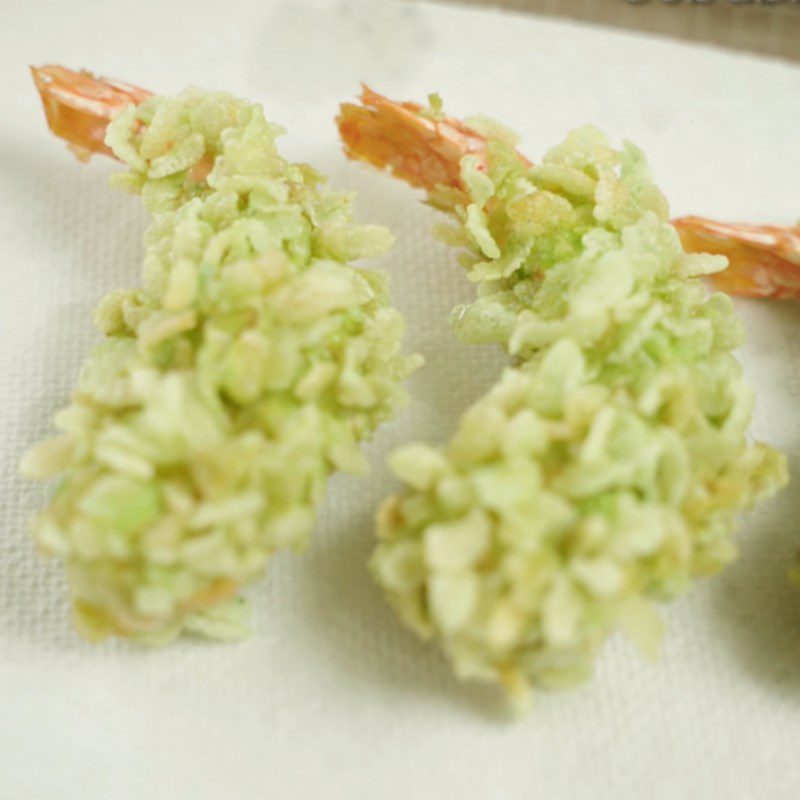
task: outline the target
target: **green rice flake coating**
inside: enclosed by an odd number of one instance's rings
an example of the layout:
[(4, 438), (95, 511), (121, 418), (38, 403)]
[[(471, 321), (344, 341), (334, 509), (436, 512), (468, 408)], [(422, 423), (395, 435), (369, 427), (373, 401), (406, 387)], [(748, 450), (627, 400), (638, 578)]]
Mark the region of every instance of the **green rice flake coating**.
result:
[(367, 465), (358, 445), (405, 400), (402, 381), (420, 360), (400, 353), (404, 322), (388, 300), (385, 275), (347, 263), (386, 252), (393, 240), (385, 228), (354, 224), (349, 195), (330, 191), (313, 168), (281, 159), (274, 144), (281, 129), (265, 120), (261, 107), (225, 94), (188, 90), (174, 98), (153, 98), (120, 114), (108, 128), (107, 142), (131, 170), (113, 177), (113, 183), (140, 194), (153, 219), (146, 233), (143, 288), (110, 293), (98, 306), (94, 319), (105, 336), (84, 365), (70, 406), (55, 418), (63, 436), (39, 444), (23, 460), (23, 471), (34, 478), (61, 477), (50, 505), (34, 519), (34, 535), (42, 549), (66, 561), (78, 629), (92, 640), (116, 634), (154, 643), (170, 640), (185, 629), (223, 639), (245, 634), (248, 617), (239, 590), (259, 578), (275, 550), (305, 548), (328, 477), (336, 470), (361, 474)]
[(379, 544), (370, 563), (375, 576), (404, 621), (422, 637), (438, 639), (459, 677), (502, 684), (522, 708), (534, 687), (565, 687), (587, 679), (602, 643), (617, 629), (626, 632), (647, 654), (655, 651), (662, 625), (653, 602), (676, 597), (698, 576), (715, 572), (736, 556), (732, 535), (738, 513), (787, 483), (785, 456), (746, 437), (754, 398), (731, 351), (741, 343), (742, 329), (727, 295), (707, 293), (698, 277), (725, 268), (724, 258), (686, 254), (668, 218), (666, 201), (652, 181), (641, 152), (629, 143), (616, 152), (600, 132), (590, 127), (573, 132), (538, 165), (526, 169), (508, 141), (491, 140), (486, 173), (467, 155), (461, 162), (465, 193), (435, 192), (432, 202), (455, 215), (459, 226), (442, 231), (444, 240), (468, 248), (461, 260), (478, 289), (476, 302), (453, 311), (454, 330), (467, 342), (500, 342), (514, 360), (497, 384), (465, 413), (452, 440), (443, 448), (413, 443), (394, 453), (390, 466), (407, 487), (384, 503), (378, 517)]

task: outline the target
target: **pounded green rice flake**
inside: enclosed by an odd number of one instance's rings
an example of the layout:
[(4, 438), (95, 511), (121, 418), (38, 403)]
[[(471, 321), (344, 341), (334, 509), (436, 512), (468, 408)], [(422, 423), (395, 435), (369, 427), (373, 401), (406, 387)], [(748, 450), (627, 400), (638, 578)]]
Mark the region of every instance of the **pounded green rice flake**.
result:
[(334, 469), (362, 472), (366, 464), (358, 446), (404, 399), (402, 381), (420, 360), (401, 354), (402, 318), (389, 304), (385, 277), (346, 262), (386, 252), (393, 240), (387, 229), (354, 224), (350, 196), (330, 191), (312, 168), (283, 161), (274, 144), (280, 129), (265, 120), (261, 108), (228, 95), (190, 90), (174, 98), (155, 98), (123, 112), (108, 128), (107, 143), (132, 170), (114, 181), (140, 194), (153, 218), (145, 237), (144, 286), (138, 291), (115, 291), (99, 304), (95, 321), (106, 337), (85, 363), (72, 404), (56, 419), (64, 436), (40, 444), (24, 460), (23, 469), (33, 477), (62, 476), (50, 506), (35, 519), (34, 534), (42, 549), (66, 561), (78, 628), (90, 638), (119, 635), (160, 643), (186, 630), (220, 638), (234, 638), (248, 629), (239, 590), (261, 576), (272, 553), (280, 548), (304, 549), (314, 525), (314, 510)]
[(563, 687), (587, 679), (602, 643), (618, 628), (631, 636), (647, 653), (655, 650), (661, 625), (653, 603), (682, 593), (696, 576), (713, 573), (736, 556), (732, 533), (738, 513), (786, 483), (785, 456), (746, 437), (754, 398), (731, 351), (740, 344), (742, 331), (728, 296), (707, 295), (697, 276), (723, 268), (725, 261), (685, 253), (668, 219), (666, 201), (652, 182), (641, 153), (631, 145), (616, 153), (598, 130), (586, 127), (549, 152), (541, 164), (527, 169), (514, 153), (509, 136), (490, 142), (488, 174), (479, 173), (472, 157), (462, 159), (463, 197), (451, 206), (462, 231), (450, 241), (467, 243), (468, 276), (478, 284), (478, 299), (454, 313), (455, 332), (469, 342), (500, 342), (515, 360), (492, 390), (466, 412), (453, 439), (443, 448), (414, 443), (394, 454), (390, 464), (407, 488), (386, 501), (379, 514), (379, 544), (372, 560), (372, 571), (403, 619), (419, 635), (439, 640), (459, 677), (501, 683), (518, 703), (524, 703), (532, 686)]

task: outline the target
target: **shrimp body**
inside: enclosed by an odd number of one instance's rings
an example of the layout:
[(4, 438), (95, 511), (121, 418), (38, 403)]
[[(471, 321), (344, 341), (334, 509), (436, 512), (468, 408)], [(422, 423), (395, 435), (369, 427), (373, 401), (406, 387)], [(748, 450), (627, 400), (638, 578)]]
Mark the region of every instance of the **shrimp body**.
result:
[[(730, 298), (720, 293), (707, 297), (699, 278), (725, 267), (721, 256), (686, 253), (667, 217), (666, 201), (650, 177), (643, 155), (631, 144), (616, 152), (600, 132), (590, 127), (573, 132), (534, 167), (522, 161), (508, 136), (495, 137), (487, 125), (483, 152), (462, 155), (458, 176), (446, 171), (451, 203), (437, 203), (454, 222), (443, 238), (462, 249), (460, 261), (480, 290), (474, 303), (455, 309), (454, 331), (467, 342), (499, 342), (514, 360), (491, 390), (466, 410), (451, 441), (441, 447), (417, 443), (394, 452), (389, 464), (405, 486), (378, 511), (378, 542), (371, 563), (375, 578), (405, 623), (421, 636), (439, 641), (459, 677), (499, 683), (521, 704), (532, 686), (565, 687), (586, 679), (605, 640), (615, 629), (627, 632), (647, 652), (653, 652), (661, 629), (654, 602), (679, 595), (697, 576), (717, 571), (736, 555), (732, 536), (738, 513), (786, 483), (785, 457), (765, 445), (747, 441), (753, 396), (732, 353), (742, 338)], [(344, 105), (339, 123), (347, 152), (427, 188), (434, 198), (442, 191), (417, 173), (425, 158), (417, 152), (433, 133), (427, 115), (402, 106), (403, 131), (395, 136), (390, 101), (368, 94), (363, 114)], [(419, 119), (419, 137), (407, 133), (415, 113)], [(407, 163), (402, 148), (412, 139), (414, 151)]]
[(92, 640), (113, 634), (158, 644), (187, 630), (221, 638), (240, 636), (244, 628), (242, 590), (261, 576), (276, 549), (303, 549), (314, 524), (315, 508), (333, 471), (362, 472), (366, 464), (359, 446), (404, 398), (402, 379), (419, 361), (400, 352), (403, 320), (389, 304), (383, 276), (348, 264), (351, 259), (378, 255), (391, 245), (391, 234), (381, 227), (355, 225), (348, 196), (332, 192), (312, 168), (281, 159), (274, 142), (281, 130), (266, 120), (260, 107), (227, 94), (189, 90), (171, 99), (53, 67), (34, 73), (54, 130), (83, 151), (111, 153), (130, 168), (114, 176), (114, 183), (141, 196), (154, 218), (145, 235), (143, 282), (139, 289), (114, 291), (99, 304), (94, 319), (104, 336), (84, 365), (70, 406), (56, 416), (62, 436), (41, 443), (27, 455), (21, 468), (32, 478), (60, 478), (53, 499), (34, 521), (34, 535), (43, 550), (66, 562), (77, 628)]

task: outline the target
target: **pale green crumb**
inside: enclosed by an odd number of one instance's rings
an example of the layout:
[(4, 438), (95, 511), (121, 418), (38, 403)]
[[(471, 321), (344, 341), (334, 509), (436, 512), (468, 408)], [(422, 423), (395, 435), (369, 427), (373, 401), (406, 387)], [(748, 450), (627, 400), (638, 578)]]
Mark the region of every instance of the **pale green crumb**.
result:
[(614, 630), (624, 630), (649, 656), (655, 654), (662, 625), (654, 603), (681, 594), (697, 576), (715, 572), (737, 555), (732, 536), (739, 513), (787, 482), (785, 456), (747, 437), (754, 397), (732, 352), (741, 342), (742, 329), (727, 295), (708, 295), (697, 276), (725, 267), (724, 259), (686, 254), (668, 218), (666, 201), (651, 179), (641, 152), (630, 144), (617, 152), (594, 127), (573, 132), (537, 166), (525, 168), (506, 135), (490, 140), (487, 175), (470, 155), (461, 160), (465, 192), (450, 198), (460, 230), (444, 232), (449, 242), (469, 248), (462, 261), (479, 290), (477, 300), (453, 313), (456, 333), (469, 342), (500, 342), (514, 359), (497, 384), (465, 413), (452, 440), (443, 448), (413, 443), (393, 454), (390, 466), (407, 487), (382, 505), (378, 521), (379, 544), (371, 560), (372, 571), (403, 620), (421, 636), (439, 641), (459, 677), (503, 684), (518, 706), (527, 704), (531, 687), (567, 687), (589, 678), (600, 647)]
[(71, 405), (56, 417), (63, 436), (40, 444), (23, 461), (23, 470), (32, 477), (60, 476), (52, 503), (35, 518), (34, 534), (42, 549), (66, 562), (78, 628), (91, 639), (116, 634), (158, 644), (186, 630), (222, 638), (236, 638), (248, 629), (239, 590), (261, 576), (276, 548), (304, 549), (315, 522), (314, 510), (334, 469), (361, 472), (367, 466), (358, 444), (404, 400), (403, 380), (419, 361), (401, 353), (403, 319), (389, 304), (384, 275), (346, 263), (385, 252), (393, 238), (384, 228), (354, 224), (350, 196), (330, 191), (311, 167), (285, 162), (274, 147), (280, 129), (265, 120), (261, 108), (228, 95), (190, 90), (174, 98), (154, 98), (125, 111), (108, 127), (107, 142), (131, 171), (115, 176), (114, 183), (140, 194), (153, 220), (145, 235), (144, 278), (141, 289), (113, 292), (97, 306), (96, 323), (105, 336), (84, 366)]

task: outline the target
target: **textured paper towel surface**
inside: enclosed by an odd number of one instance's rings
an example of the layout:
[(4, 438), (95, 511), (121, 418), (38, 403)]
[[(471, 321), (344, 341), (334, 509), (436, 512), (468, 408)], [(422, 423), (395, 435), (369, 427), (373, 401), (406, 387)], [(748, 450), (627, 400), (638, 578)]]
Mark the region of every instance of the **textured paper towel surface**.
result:
[[(798, 214), (800, 71), (797, 67), (570, 24), (418, 4), (266, 2), (28, 3), (3, 23), (0, 63), (3, 84), (0, 135), (0, 245), (4, 284), (0, 299), (0, 768), (0, 800), (353, 799), (503, 798), (791, 798), (800, 792), (800, 595), (785, 582), (785, 569), (800, 544), (798, 484), (748, 518), (740, 533), (741, 560), (667, 609), (669, 632), (659, 665), (645, 664), (623, 640), (608, 644), (592, 682), (574, 692), (540, 696), (534, 715), (518, 724), (506, 724), (494, 692), (456, 685), (442, 659), (399, 626), (365, 572), (374, 506), (392, 485), (382, 460), (393, 444), (416, 437), (444, 440), (464, 406), (490, 383), (503, 364), (499, 350), (462, 347), (447, 330), (447, 312), (471, 292), (449, 253), (428, 234), (434, 216), (411, 190), (342, 159), (331, 121), (338, 101), (353, 95), (362, 79), (391, 95), (419, 98), (436, 89), (459, 116), (481, 110), (503, 120), (523, 134), (525, 151), (534, 157), (587, 119), (643, 146), (676, 214), (695, 212), (730, 218), (791, 222)], [(50, 61), (83, 66), (168, 93), (189, 83), (238, 92), (263, 102), (269, 116), (289, 128), (282, 150), (327, 172), (336, 186), (358, 189), (361, 219), (391, 224), (399, 241), (382, 265), (391, 271), (393, 296), (409, 320), (408, 345), (425, 353), (429, 365), (410, 382), (414, 401), (369, 449), (375, 467), (369, 478), (333, 480), (310, 555), (277, 557), (268, 580), (252, 592), (257, 631), (245, 644), (225, 645), (188, 641), (153, 652), (114, 642), (90, 647), (70, 627), (59, 566), (36, 556), (25, 529), (28, 515), (45, 501), (46, 490), (15, 477), (22, 449), (48, 432), (53, 411), (64, 404), (82, 359), (95, 338), (89, 312), (104, 292), (137, 283), (144, 217), (137, 200), (107, 188), (110, 161), (81, 166), (47, 134), (25, 65)], [(800, 466), (800, 315), (796, 304), (739, 303), (750, 333), (742, 359), (759, 392), (756, 434), (788, 451), (795, 473)]]

